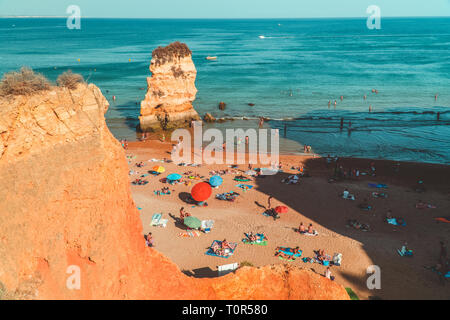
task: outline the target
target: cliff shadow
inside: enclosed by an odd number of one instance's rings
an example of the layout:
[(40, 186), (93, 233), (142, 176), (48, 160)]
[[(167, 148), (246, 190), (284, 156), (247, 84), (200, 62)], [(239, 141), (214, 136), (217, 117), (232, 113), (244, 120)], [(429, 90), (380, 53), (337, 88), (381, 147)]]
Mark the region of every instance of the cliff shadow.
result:
[[(375, 163), (376, 176), (365, 175), (358, 178), (353, 177), (331, 183), (327, 180), (334, 175), (334, 165), (327, 164), (326, 158), (310, 157), (303, 162), (305, 172), (310, 173), (310, 178), (300, 178), (300, 184), (286, 185), (280, 181), (294, 173), (290, 168), (282, 168), (292, 173), (281, 173), (261, 179), (255, 179), (255, 187), (272, 199), (272, 206), (277, 206), (280, 202), (300, 213), (304, 218), (299, 217), (298, 222), (308, 223), (312, 222), (315, 228), (319, 225), (319, 236), (321, 227), (342, 237), (352, 239), (355, 246), (360, 246), (370, 260), (382, 270), (382, 290), (368, 290), (366, 282), (370, 274), (363, 270), (355, 271), (345, 253), (349, 254), (352, 246), (344, 240), (343, 260), (347, 267), (341, 271), (338, 267), (333, 267), (333, 275), (336, 271), (339, 277), (349, 283), (352, 288), (367, 295), (368, 299), (430, 298), (441, 299), (450, 293), (449, 286), (445, 288), (440, 286), (438, 279), (432, 272), (425, 270), (423, 266), (437, 264), (439, 251), (439, 239), (448, 239), (447, 230), (438, 226), (432, 217), (440, 214), (450, 207), (445, 201), (445, 192), (449, 191), (446, 182), (450, 177), (450, 166), (409, 163), (401, 163), (399, 171), (396, 170), (396, 162), (392, 161), (344, 158), (338, 159), (338, 164), (347, 170), (351, 168), (368, 171), (371, 162)], [(417, 199), (427, 199), (428, 194), (434, 199), (439, 199), (441, 210), (432, 216), (423, 214), (414, 208)], [(394, 216), (404, 218), (407, 222), (406, 227), (395, 227), (385, 222), (386, 212), (392, 207)], [(411, 259), (399, 256), (397, 252), (406, 241), (417, 254)], [(370, 224), (371, 231), (365, 232), (349, 227), (347, 222), (351, 219)], [(419, 175), (425, 182), (429, 191), (419, 194), (413, 191)], [(346, 188), (357, 197), (355, 201), (343, 200), (340, 195)], [(366, 197), (374, 208), (370, 211), (361, 210), (358, 206)], [(389, 199), (376, 199), (371, 196), (374, 191), (389, 193)], [(368, 183), (386, 183), (389, 189), (384, 190), (369, 187)], [(300, 267), (321, 270), (321, 266), (301, 263)], [(258, 211), (262, 211), (266, 203), (254, 203)], [(313, 250), (324, 249), (326, 253), (332, 255), (336, 251), (317, 247)], [(309, 241), (300, 237), (299, 241)], [(349, 272), (347, 266), (354, 270)], [(419, 279), (414, 282), (410, 279)]]

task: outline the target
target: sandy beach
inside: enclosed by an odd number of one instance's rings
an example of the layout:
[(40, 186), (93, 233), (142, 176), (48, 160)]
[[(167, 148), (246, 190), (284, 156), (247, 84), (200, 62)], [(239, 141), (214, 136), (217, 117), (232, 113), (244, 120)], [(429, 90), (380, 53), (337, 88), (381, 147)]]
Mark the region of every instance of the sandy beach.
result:
[[(171, 143), (150, 140), (142, 142), (130, 142), (127, 151), (130, 173), (129, 177), (134, 201), (140, 212), (144, 234), (152, 232), (156, 249), (174, 261), (183, 272), (194, 277), (217, 277), (217, 266), (237, 262), (248, 262), (255, 266), (285, 263), (295, 265), (323, 275), (326, 267), (317, 263), (304, 263), (301, 258), (294, 261), (281, 260), (274, 256), (276, 246), (300, 247), (303, 257), (313, 257), (315, 250), (324, 249), (326, 254), (341, 253), (343, 257), (341, 267), (333, 266), (331, 270), (338, 283), (353, 289), (360, 299), (449, 299), (450, 287), (441, 281), (436, 273), (423, 267), (437, 264), (440, 252), (439, 241), (444, 241), (447, 245), (450, 238), (449, 223), (439, 222), (433, 218), (448, 216), (450, 211), (449, 166), (403, 162), (396, 171), (397, 161), (374, 160), (377, 176), (364, 175), (329, 184), (328, 180), (333, 174), (334, 164), (328, 165), (324, 158), (308, 155), (279, 155), (283, 172), (262, 178), (254, 178), (247, 184), (254, 185), (254, 189), (243, 191), (235, 186), (239, 183), (232, 179), (247, 170), (247, 165), (241, 165), (235, 170), (226, 165), (178, 166), (173, 163), (155, 162), (150, 159), (170, 158)], [(211, 170), (227, 170), (231, 171), (223, 176), (224, 182), (220, 187), (214, 189), (206, 207), (198, 207), (184, 201), (195, 183), (209, 180)], [(200, 220), (214, 220), (214, 227), (210, 233), (202, 233), (197, 237), (179, 237), (184, 227), (175, 221), (181, 207)], [(224, 240), (239, 243), (234, 255), (227, 259), (204, 255), (213, 240)], [(168, 185), (159, 181), (171, 173), (183, 174), (190, 171), (205, 178), (200, 180), (182, 179), (189, 184)], [(368, 276), (366, 270), (371, 264), (381, 267), (381, 290), (368, 290), (366, 283)], [(277, 220), (262, 215), (269, 195), (273, 196), (272, 206), (285, 205), (290, 210)], [(346, 169), (357, 168), (362, 172), (367, 172), (372, 159), (339, 159), (339, 164)], [(263, 232), (269, 240), (267, 246), (248, 245), (242, 242), (245, 232)], [(298, 167), (301, 162), (311, 177), (300, 178), (300, 184), (288, 185), (280, 181), (298, 171), (290, 168)], [(164, 166), (166, 171), (158, 176), (147, 175), (143, 178), (149, 182), (145, 185), (132, 185), (133, 181), (150, 170), (156, 165)], [(306, 236), (294, 231), (301, 222), (306, 225), (313, 224), (319, 236)], [(393, 226), (384, 221), (389, 208), (393, 216), (405, 218), (406, 226)], [(153, 213), (162, 213), (164, 218), (169, 220), (166, 228), (150, 226)], [(233, 202), (215, 199), (215, 194), (236, 191), (241, 195)], [(370, 225), (370, 231), (365, 232), (346, 225), (349, 218)], [(401, 257), (397, 251), (406, 241), (414, 253), (414, 257)], [(418, 178), (425, 182), (426, 192), (418, 193), (413, 190)], [(345, 200), (339, 196), (346, 188), (356, 197), (355, 201)], [(437, 208), (416, 209), (415, 205), (419, 200), (432, 204)], [(373, 208), (368, 211), (360, 209), (358, 205), (365, 197)], [(171, 189), (171, 195), (157, 195), (153, 192), (167, 186)], [(383, 192), (389, 194), (386, 199), (374, 198), (371, 192)], [(368, 183), (387, 184), (387, 189), (370, 188)], [(142, 160), (144, 167), (135, 166)]]

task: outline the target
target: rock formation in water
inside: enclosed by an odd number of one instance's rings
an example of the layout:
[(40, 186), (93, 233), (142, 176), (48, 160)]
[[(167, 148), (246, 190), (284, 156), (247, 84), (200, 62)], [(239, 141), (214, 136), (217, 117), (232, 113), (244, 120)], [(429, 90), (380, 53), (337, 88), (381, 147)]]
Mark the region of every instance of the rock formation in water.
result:
[(200, 120), (199, 116), (192, 106), (194, 100), (197, 92), (195, 85), (196, 74), (197, 72), (194, 64), (192, 60), (192, 54), (187, 45), (179, 42), (175, 42), (165, 47), (159, 47), (153, 51), (150, 69), (152, 76), (147, 78), (148, 90), (144, 100), (141, 102), (140, 129), (143, 131), (154, 131), (170, 129), (179, 127), (188, 126), (192, 120)]
[(211, 279), (194, 279), (183, 274), (175, 264), (154, 249), (145, 246), (141, 221), (130, 192), (127, 163), (124, 150), (107, 128), (104, 117), (109, 104), (95, 85), (79, 84), (76, 89), (54, 88), (29, 97), (19, 96), (0, 100), (0, 299), (269, 299), (348, 299), (345, 288), (312, 272), (279, 265), (256, 268), (245, 267), (224, 277)]

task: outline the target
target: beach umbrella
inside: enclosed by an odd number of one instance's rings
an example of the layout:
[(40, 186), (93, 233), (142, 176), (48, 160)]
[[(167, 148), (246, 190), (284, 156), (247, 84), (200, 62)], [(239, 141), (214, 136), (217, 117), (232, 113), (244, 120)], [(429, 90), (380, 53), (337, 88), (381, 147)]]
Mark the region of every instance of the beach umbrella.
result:
[(176, 173), (173, 173), (167, 176), (167, 180), (174, 181), (179, 180), (183, 177), (181, 175)]
[(199, 182), (201, 183), (198, 183), (193, 187), (191, 191), (191, 195), (194, 200), (198, 202), (202, 202), (207, 200), (211, 195), (212, 191), (211, 185), (209, 183), (203, 182)]
[(201, 227), (201, 222), (198, 218), (191, 216), (184, 218), (183, 223), (188, 227), (192, 229), (196, 229)]
[(161, 166), (154, 166), (152, 170), (158, 173), (162, 173), (165, 172), (165, 168)]
[(276, 212), (279, 213), (286, 213), (288, 212), (288, 208), (285, 206), (277, 206), (275, 209)]
[(221, 178), (219, 175), (215, 175), (210, 178), (209, 182), (212, 187), (216, 187), (220, 186), (223, 182), (222, 176)]

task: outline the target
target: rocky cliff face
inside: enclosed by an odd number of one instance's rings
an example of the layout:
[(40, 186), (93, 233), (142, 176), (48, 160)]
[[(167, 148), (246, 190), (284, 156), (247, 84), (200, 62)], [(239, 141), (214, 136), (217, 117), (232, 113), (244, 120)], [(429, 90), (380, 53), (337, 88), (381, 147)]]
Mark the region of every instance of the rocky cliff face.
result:
[(192, 106), (197, 90), (195, 86), (196, 70), (192, 60), (192, 54), (188, 47), (183, 43), (175, 42), (165, 47), (159, 47), (153, 51), (150, 69), (152, 76), (147, 78), (148, 90), (144, 100), (141, 103), (140, 128), (144, 131), (155, 131), (179, 127), (188, 126), (192, 120), (200, 120), (199, 116)]
[[(128, 180), (128, 170), (124, 151), (108, 130), (103, 117), (109, 104), (95, 85), (80, 84), (75, 90), (55, 88), (30, 97), (19, 96), (9, 100), (0, 99), (0, 299), (233, 299), (348, 299), (345, 289), (339, 285), (311, 272), (283, 266), (269, 266), (257, 269), (246, 267), (224, 277), (212, 279), (194, 279), (183, 274), (176, 265), (155, 250), (145, 246), (139, 214), (132, 200)], [(80, 289), (69, 289), (66, 282), (74, 275), (71, 265), (80, 269)]]

